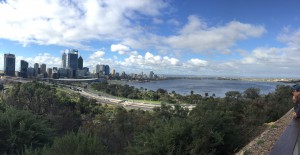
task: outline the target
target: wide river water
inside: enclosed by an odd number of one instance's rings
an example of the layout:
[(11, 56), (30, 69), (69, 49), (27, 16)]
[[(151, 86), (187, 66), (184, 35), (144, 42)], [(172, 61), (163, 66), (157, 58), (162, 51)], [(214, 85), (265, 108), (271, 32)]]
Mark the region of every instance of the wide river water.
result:
[(225, 80), (203, 79), (199, 80), (193, 79), (177, 79), (173, 80), (166, 80), (146, 82), (142, 83), (143, 82), (129, 82), (126, 84), (133, 86), (137, 88), (144, 87), (142, 88), (147, 88), (147, 90), (152, 90), (156, 91), (159, 88), (165, 89), (169, 92), (175, 91), (177, 93), (184, 95), (188, 95), (192, 91), (194, 91), (194, 94), (199, 94), (203, 95), (207, 92), (210, 97), (213, 93), (214, 94), (218, 97), (224, 97), (226, 92), (231, 91), (238, 91), (242, 93), (248, 88), (259, 88), (260, 90), (260, 94), (267, 94), (275, 91), (277, 85), (284, 85), (284, 83), (272, 82), (259, 82), (249, 81), (229, 80)]

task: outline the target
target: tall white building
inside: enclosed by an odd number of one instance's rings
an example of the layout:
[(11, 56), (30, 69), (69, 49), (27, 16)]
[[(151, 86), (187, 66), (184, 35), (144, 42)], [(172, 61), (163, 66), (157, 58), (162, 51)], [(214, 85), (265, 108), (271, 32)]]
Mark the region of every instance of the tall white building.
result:
[(62, 62), (61, 66), (62, 68), (66, 68), (67, 60), (67, 56), (65, 52), (62, 54)]

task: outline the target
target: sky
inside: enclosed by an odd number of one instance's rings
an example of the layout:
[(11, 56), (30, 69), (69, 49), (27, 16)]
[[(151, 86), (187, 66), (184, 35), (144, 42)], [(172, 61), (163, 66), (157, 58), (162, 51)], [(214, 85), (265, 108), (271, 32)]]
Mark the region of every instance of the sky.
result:
[(193, 0), (65, 0), (0, 0), (0, 69), (3, 69), (4, 62), (3, 57), (4, 53), (11, 53), (16, 55), (16, 70), (19, 70), (20, 60), (26, 60), (32, 68), (34, 63), (45, 64), (49, 67), (60, 67), (62, 52), (68, 49), (78, 49), (79, 55), (83, 57), (84, 65), (94, 71), (96, 64), (104, 64), (108, 65), (117, 72), (136, 73), (142, 72), (147, 74), (151, 71), (160, 75), (186, 75), (240, 77), (265, 77), (300, 78), (300, 38), (300, 0)]

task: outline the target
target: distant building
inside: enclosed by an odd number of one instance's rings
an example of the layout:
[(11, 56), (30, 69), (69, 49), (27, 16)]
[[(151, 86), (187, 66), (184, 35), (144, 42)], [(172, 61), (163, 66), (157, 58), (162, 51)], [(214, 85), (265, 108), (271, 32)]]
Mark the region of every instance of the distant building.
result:
[(114, 68), (113, 71), (112, 76), (115, 76), (116, 73)]
[(35, 72), (34, 68), (30, 67), (27, 69), (27, 77), (31, 78), (34, 77), (34, 70)]
[(105, 75), (109, 75), (110, 73), (110, 69), (109, 65), (105, 65)]
[(87, 67), (83, 67), (84, 70), (86, 70), (86, 72), (89, 72), (89, 68)]
[(46, 64), (41, 64), (40, 68), (40, 72), (41, 74), (45, 74), (46, 72)]
[(53, 70), (51, 71), (58, 71), (58, 68), (57, 67), (53, 67)]
[(9, 76), (15, 76), (15, 55), (13, 54), (11, 54), (7, 53), (9, 54), (4, 54), (4, 75)]
[(71, 71), (71, 73), (72, 73), (70, 77), (74, 77), (72, 78), (76, 77), (76, 73), (78, 66), (78, 50), (73, 49), (69, 51), (68, 56), (68, 67)]
[(68, 77), (68, 70), (65, 68), (60, 68), (58, 71), (58, 76), (59, 78), (63, 78)]
[(78, 69), (81, 70), (83, 69), (83, 58), (80, 56), (78, 59)]
[(51, 78), (52, 76), (52, 68), (48, 68), (47, 70), (48, 78)]
[(87, 74), (86, 70), (82, 69), (83, 70), (78, 70), (77, 73), (77, 77), (80, 78), (81, 78), (87, 75)]
[(28, 62), (24, 60), (21, 60), (20, 63), (20, 77), (25, 78), (29, 77), (28, 76), (27, 69), (28, 71)]
[(150, 71), (149, 78), (152, 79), (154, 78), (154, 72), (152, 71)]
[(121, 78), (125, 79), (126, 77), (126, 73), (123, 71), (121, 75)]
[(34, 76), (37, 76), (39, 73), (39, 65), (40, 64), (36, 63), (34, 65)]
[(67, 56), (65, 52), (62, 54), (62, 62), (61, 66), (62, 68), (66, 68), (67, 60)]
[(96, 73), (104, 73), (105, 71), (105, 65), (101, 65), (97, 64), (96, 67)]

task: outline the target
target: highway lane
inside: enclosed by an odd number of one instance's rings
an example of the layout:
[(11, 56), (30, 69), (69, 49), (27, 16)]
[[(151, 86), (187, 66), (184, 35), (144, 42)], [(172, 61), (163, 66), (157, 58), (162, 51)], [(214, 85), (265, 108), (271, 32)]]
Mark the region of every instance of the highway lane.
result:
[[(130, 109), (134, 109), (151, 110), (155, 107), (160, 107), (160, 105), (133, 101), (123, 100), (105, 96), (99, 96), (99, 95), (89, 91), (87, 91), (84, 89), (80, 87), (77, 87), (69, 85), (62, 84), (58, 84), (59, 87), (67, 90), (71, 90), (72, 92), (79, 93), (79, 94), (88, 98), (96, 99), (96, 100), (102, 104), (110, 104), (122, 106)], [(11, 81), (24, 83), (27, 82), (31, 82), (26, 80), (22, 80), (18, 79), (20, 80), (11, 80)], [(183, 105), (181, 106), (186, 107), (190, 110), (196, 106), (192, 105)], [(53, 84), (43, 81), (41, 83), (53, 86)]]

